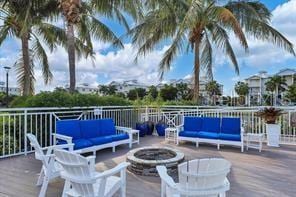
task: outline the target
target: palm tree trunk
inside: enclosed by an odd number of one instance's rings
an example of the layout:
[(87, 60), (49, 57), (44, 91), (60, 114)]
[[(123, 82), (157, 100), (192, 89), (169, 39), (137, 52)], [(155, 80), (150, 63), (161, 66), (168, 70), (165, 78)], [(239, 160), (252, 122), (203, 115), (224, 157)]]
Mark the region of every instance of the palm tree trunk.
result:
[(200, 49), (201, 35), (200, 37), (196, 39), (194, 44), (195, 46), (194, 57), (195, 55), (194, 68), (194, 87), (193, 100), (197, 102), (199, 102), (199, 88), (200, 80), (199, 82), (200, 70)]
[(24, 33), (21, 38), (22, 46), (22, 56), (23, 60), (24, 76), (24, 80), (22, 90), (24, 96), (27, 96), (32, 94), (31, 87), (31, 75), (30, 62), (29, 45), (29, 37), (28, 33)]
[(75, 63), (75, 45), (74, 28), (73, 24), (68, 24), (67, 27), (67, 39), (68, 55), (69, 67), (70, 81), (70, 85), (69, 90), (71, 93), (75, 92), (76, 80)]

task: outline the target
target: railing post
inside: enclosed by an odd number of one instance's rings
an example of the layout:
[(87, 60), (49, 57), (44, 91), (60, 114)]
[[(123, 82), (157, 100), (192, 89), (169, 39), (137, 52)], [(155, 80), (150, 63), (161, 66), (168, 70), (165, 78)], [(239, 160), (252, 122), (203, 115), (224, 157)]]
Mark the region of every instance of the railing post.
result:
[(52, 146), (52, 118), (53, 116), (51, 111), (50, 116), (50, 134), (49, 138), (50, 142), (50, 146)]
[(27, 133), (27, 109), (25, 109), (24, 112), (24, 147), (25, 155), (27, 155), (27, 135), (26, 137)]
[(148, 121), (149, 120), (148, 115), (148, 106), (146, 106), (145, 111), (145, 121)]

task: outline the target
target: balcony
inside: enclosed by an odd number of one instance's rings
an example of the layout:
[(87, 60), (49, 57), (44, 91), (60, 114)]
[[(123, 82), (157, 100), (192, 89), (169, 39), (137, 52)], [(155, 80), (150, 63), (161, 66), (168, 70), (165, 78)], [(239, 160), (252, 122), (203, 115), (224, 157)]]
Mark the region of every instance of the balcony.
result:
[[(127, 126), (132, 127), (137, 121), (150, 119), (155, 122), (162, 119), (169, 125), (180, 124), (182, 115), (199, 116), (215, 116), (219, 117), (230, 116), (240, 117), (243, 121), (246, 131), (254, 133), (265, 133), (264, 125), (259, 118), (254, 116), (255, 108), (207, 108), (177, 106), (160, 109), (126, 107), (98, 108), (94, 113), (94, 108), (74, 108), (70, 109), (62, 108), (32, 109), (12, 109), (8, 111), (3, 111), (0, 120), (2, 124), (0, 142), (6, 145), (1, 151), (0, 167), (1, 171), (0, 176), (0, 196), (37, 196), (39, 192), (40, 188), (35, 185), (41, 168), (41, 163), (35, 159), (31, 149), (27, 141), (23, 136), (27, 133), (32, 133), (36, 135), (43, 146), (47, 146), (51, 144), (50, 134), (55, 132), (55, 122), (60, 119), (78, 118), (85, 119), (90, 119), (110, 117), (114, 119), (120, 126)], [(250, 149), (242, 154), (239, 148), (228, 146), (221, 146), (221, 150), (217, 150), (216, 146), (204, 144), (200, 144), (198, 148), (193, 143), (182, 143), (178, 146), (173, 143), (166, 142), (163, 137), (154, 136), (148, 136), (140, 138), (140, 144), (132, 147), (137, 148), (150, 145), (171, 147), (185, 153), (185, 160), (190, 160), (198, 158), (218, 157), (227, 159), (232, 165), (231, 172), (228, 177), (232, 188), (227, 192), (227, 196), (294, 196), (296, 192), (295, 184), (296, 180), (296, 176), (292, 176), (296, 171), (296, 128), (291, 126), (291, 117), (295, 111), (295, 107), (284, 109), (288, 112), (280, 120), (282, 124), (281, 147), (277, 148), (267, 147), (264, 143), (263, 150), (261, 153), (254, 149)], [(160, 196), (160, 179), (157, 177), (148, 177), (140, 176), (127, 172), (127, 197), (149, 196), (154, 197)], [(98, 151), (96, 154), (96, 169), (102, 171), (109, 169), (126, 160), (126, 154), (130, 149), (125, 145), (120, 145), (114, 154), (110, 148)], [(59, 178), (50, 183), (47, 192), (47, 196), (51, 197), (61, 196), (64, 181)]]

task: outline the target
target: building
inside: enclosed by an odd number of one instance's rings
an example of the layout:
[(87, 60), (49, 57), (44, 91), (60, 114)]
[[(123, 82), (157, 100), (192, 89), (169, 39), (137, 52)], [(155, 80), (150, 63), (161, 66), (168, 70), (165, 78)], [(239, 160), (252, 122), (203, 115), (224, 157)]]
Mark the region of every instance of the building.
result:
[(97, 87), (93, 87), (86, 83), (82, 83), (84, 84), (78, 84), (80, 85), (76, 86), (76, 89), (79, 93), (84, 94), (98, 94), (99, 92), (99, 88)]
[(259, 73), (251, 76), (245, 79), (245, 82), (248, 84), (249, 88), (249, 96), (251, 99), (252, 100), (257, 102), (260, 103), (262, 102), (263, 96), (264, 95), (266, 94), (266, 88), (265, 84), (268, 80), (270, 77), (267, 73), (266, 71), (260, 71)]
[[(21, 91), (20, 88), (16, 87), (8, 87), (8, 91), (9, 95), (17, 95), (17, 96), (21, 95)], [(6, 86), (5, 82), (0, 82), (0, 92), (6, 93)]]
[(130, 90), (138, 88), (142, 88), (146, 90), (148, 90), (148, 88), (149, 86), (145, 84), (138, 82), (138, 80), (127, 80), (122, 82), (112, 81), (113, 82), (109, 83), (109, 86), (116, 86), (114, 87), (118, 90), (116, 91), (122, 93), (126, 95)]
[[(249, 93), (250, 101), (257, 102), (255, 103), (263, 104), (264, 95), (266, 95), (269, 93), (267, 92), (265, 84), (271, 77), (276, 76), (280, 76), (285, 79), (287, 84), (286, 89), (293, 84), (296, 83), (296, 78), (295, 80), (296, 73), (296, 69), (293, 69), (287, 68), (281, 70), (273, 75), (268, 75), (267, 71), (262, 71), (245, 79), (245, 82), (248, 84), (249, 88)], [(285, 93), (285, 91), (281, 92), (278, 93), (280, 94), (276, 96), (278, 97), (282, 97)]]

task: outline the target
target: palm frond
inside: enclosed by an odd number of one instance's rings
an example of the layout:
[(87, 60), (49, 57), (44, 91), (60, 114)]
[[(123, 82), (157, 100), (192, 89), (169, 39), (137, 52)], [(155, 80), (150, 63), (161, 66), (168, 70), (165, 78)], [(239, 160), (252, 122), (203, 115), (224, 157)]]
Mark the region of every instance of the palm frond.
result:
[(50, 70), (50, 68), (46, 52), (43, 47), (40, 41), (36, 36), (32, 44), (32, 53), (33, 59), (37, 59), (38, 60), (40, 64), (42, 69), (42, 73), (44, 80), (45, 84), (47, 84), (52, 80), (53, 76)]
[(205, 31), (205, 35), (202, 41), (203, 44), (201, 56), (201, 64), (202, 68), (206, 70), (207, 77), (211, 80), (213, 80), (212, 62), (212, 47), (208, 36), (206, 32)]

